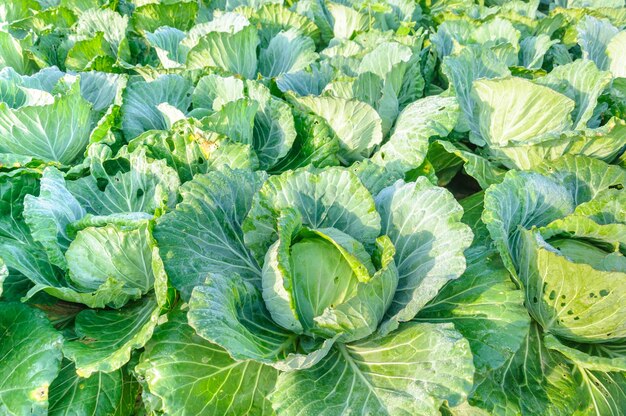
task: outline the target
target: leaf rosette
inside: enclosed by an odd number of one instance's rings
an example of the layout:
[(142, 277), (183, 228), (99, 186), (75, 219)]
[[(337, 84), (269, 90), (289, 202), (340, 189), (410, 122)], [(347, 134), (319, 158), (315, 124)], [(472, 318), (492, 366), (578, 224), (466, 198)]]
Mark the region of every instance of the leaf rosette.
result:
[(622, 294), (621, 284), (626, 276), (625, 244), (626, 226), (624, 211), (624, 194), (621, 188), (626, 180), (624, 172), (621, 168), (583, 157), (566, 157), (549, 166), (539, 166), (539, 172), (509, 172), (502, 183), (487, 190), (483, 218), (511, 272), (525, 290), (529, 311), (545, 330), (561, 337), (580, 342), (606, 342), (624, 338), (624, 312), (620, 306)]
[(167, 280), (152, 234), (153, 218), (176, 201), (176, 192), (179, 182), (177, 174), (162, 161), (150, 160), (143, 149), (130, 153), (123, 147), (115, 157), (105, 144), (92, 145), (82, 168), (67, 174), (51, 165), (42, 170), (21, 168), (0, 175), (2, 230), (0, 234), (0, 253), (9, 276), (3, 276), (3, 298), (33, 303), (45, 310), (67, 308), (68, 312), (64, 318), (69, 336), (63, 345), (63, 356), (71, 361), (78, 376), (87, 378), (95, 373), (116, 371), (128, 362), (132, 351), (143, 346), (151, 336), (167, 300)]
[[(485, 194), (485, 208), (482, 218), (507, 268), (525, 295), (525, 306), (534, 321), (522, 347), (508, 363), (478, 386), (470, 401), (486, 409), (512, 406), (529, 413), (568, 414), (579, 410), (586, 414), (619, 414), (624, 405), (625, 365), (624, 345), (626, 312), (623, 302), (626, 273), (625, 248), (626, 224), (624, 191), (625, 171), (619, 167), (582, 156), (567, 156), (548, 164), (544, 163), (531, 172), (508, 172), (501, 183), (490, 187)], [(503, 395), (491, 394), (496, 385), (503, 386)], [(534, 381), (527, 386), (520, 382), (529, 379)]]
[[(449, 324), (408, 322), (434, 297), (445, 283), (459, 277), (466, 267), (463, 252), (473, 240), (470, 228), (460, 222), (462, 209), (447, 190), (434, 186), (425, 177), (410, 183), (400, 181), (373, 194), (352, 171), (343, 168), (309, 169), (289, 171), (269, 178), (262, 173), (228, 169), (197, 176), (182, 186), (182, 203), (159, 220), (154, 230), (169, 278), (189, 303), (188, 320), (199, 336), (223, 348), (235, 361), (255, 361), (281, 370), (271, 401), (276, 412), (289, 415), (303, 408), (346, 406), (365, 413), (394, 414), (401, 409), (420, 413), (436, 411), (443, 402), (454, 404), (462, 401), (471, 385), (473, 364), (467, 341)], [(315, 380), (326, 373), (323, 385)]]

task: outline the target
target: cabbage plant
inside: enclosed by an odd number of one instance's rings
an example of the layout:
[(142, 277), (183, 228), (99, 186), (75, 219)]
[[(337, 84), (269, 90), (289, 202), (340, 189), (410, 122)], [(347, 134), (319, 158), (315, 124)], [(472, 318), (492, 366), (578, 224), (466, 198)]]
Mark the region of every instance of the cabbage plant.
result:
[[(622, 353), (625, 329), (623, 297), (626, 274), (626, 222), (623, 186), (626, 182), (626, 172), (619, 167), (581, 156), (570, 156), (538, 167), (534, 172), (509, 172), (500, 184), (492, 186), (486, 191), (482, 218), (511, 275), (525, 293), (525, 306), (534, 321), (523, 345), (510, 362), (507, 371), (498, 371), (475, 392), (474, 402), (484, 408), (493, 409), (517, 396), (517, 406), (527, 412), (559, 414), (580, 411), (598, 414), (619, 414), (624, 387), (623, 372), (626, 368)], [(506, 397), (493, 397), (490, 392), (496, 384), (505, 385)], [(532, 399), (537, 393), (537, 386), (541, 386), (542, 400)], [(533, 385), (523, 385), (521, 381), (526, 378), (534, 379)], [(541, 368), (550, 368), (552, 373), (545, 373)]]
[[(78, 178), (66, 177), (57, 167), (49, 166), (44, 169), (22, 168), (0, 174), (1, 216), (0, 248), (4, 267), (0, 269), (3, 301), (0, 305), (0, 327), (3, 335), (2, 354), (10, 365), (3, 365), (0, 372), (5, 381), (21, 388), (1, 391), (0, 413), (15, 415), (33, 412), (45, 413), (50, 404), (55, 411), (102, 412), (131, 412), (138, 386), (126, 367), (133, 351), (149, 340), (167, 301), (167, 278), (151, 233), (151, 221), (167, 204), (175, 201), (175, 191), (179, 184), (177, 174), (161, 161), (148, 160), (144, 151), (129, 153), (123, 149), (114, 157), (106, 145), (92, 147), (86, 162), (86, 172)], [(81, 389), (81, 394), (75, 397), (65, 395), (66, 388)], [(110, 395), (110, 401), (90, 400), (102, 394)], [(37, 312), (19, 301), (39, 306)]]
[[(352, 171), (338, 168), (302, 169), (267, 178), (264, 174), (236, 170), (198, 175), (182, 187), (183, 201), (159, 221), (154, 231), (171, 281), (189, 303), (188, 320), (199, 336), (221, 347), (236, 361), (261, 363), (256, 377), (264, 380), (279, 371), (270, 400), (280, 414), (296, 414), (305, 407), (316, 413), (346, 407), (367, 414), (423, 414), (435, 412), (444, 401), (453, 405), (462, 401), (471, 386), (473, 364), (467, 341), (449, 324), (409, 322), (446, 282), (458, 278), (466, 266), (463, 252), (473, 239), (469, 227), (460, 222), (462, 210), (449, 192), (433, 185), (423, 177), (414, 182), (399, 181), (381, 189), (381, 184), (367, 188)], [(158, 395), (172, 381), (152, 367), (148, 355), (143, 371), (152, 392)], [(237, 391), (220, 392), (235, 397)]]

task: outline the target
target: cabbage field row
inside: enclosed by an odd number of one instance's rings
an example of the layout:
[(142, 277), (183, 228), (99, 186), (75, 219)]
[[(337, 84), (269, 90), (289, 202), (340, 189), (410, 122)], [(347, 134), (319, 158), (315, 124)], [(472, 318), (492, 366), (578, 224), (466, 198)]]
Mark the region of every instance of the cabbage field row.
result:
[(157, 416), (613, 416), (626, 415), (626, 5), (623, 0), (0, 0), (0, 416)]

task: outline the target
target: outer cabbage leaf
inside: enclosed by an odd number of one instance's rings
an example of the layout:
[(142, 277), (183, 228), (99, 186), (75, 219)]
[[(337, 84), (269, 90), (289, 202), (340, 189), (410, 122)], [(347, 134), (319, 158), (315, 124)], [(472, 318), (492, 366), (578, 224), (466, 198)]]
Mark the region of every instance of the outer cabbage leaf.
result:
[(205, 108), (214, 111), (220, 110), (226, 103), (245, 98), (244, 87), (244, 81), (233, 76), (225, 77), (214, 74), (210, 74), (200, 78), (193, 92), (192, 99), (194, 109), (201, 108)]
[(438, 54), (442, 59), (452, 54), (454, 50), (458, 45), (467, 43), (470, 38), (472, 27), (470, 23), (464, 20), (458, 19), (443, 21), (436, 30), (438, 31), (431, 36), (431, 40)]
[[(355, 274), (345, 260), (341, 253), (329, 244), (319, 247), (321, 241), (308, 241), (308, 250), (302, 250), (302, 244), (295, 254), (291, 249), (292, 244), (302, 230), (302, 218), (298, 211), (288, 208), (282, 211), (276, 221), (277, 234), (278, 240), (273, 243), (265, 255), (262, 273), (262, 294), (265, 305), (274, 322), (284, 328), (296, 333), (302, 333), (305, 325), (312, 327), (312, 303), (320, 304), (325, 298), (324, 294), (328, 293), (328, 298), (333, 297), (335, 284), (328, 286), (328, 278), (337, 274), (329, 271), (329, 263), (336, 267), (339, 262), (343, 267), (341, 281), (337, 279), (344, 291), (354, 288)], [(328, 263), (319, 268), (305, 267), (308, 262), (307, 252), (317, 261), (328, 253), (331, 256)], [(322, 295), (322, 299), (318, 296), (314, 296), (310, 300), (304, 293), (310, 286), (314, 286)], [(307, 307), (308, 322), (303, 315), (301, 321), (302, 308)], [(326, 279), (325, 285), (316, 286), (319, 277)], [(296, 297), (302, 297), (303, 305), (296, 305)], [(356, 241), (356, 247), (363, 251), (362, 245)], [(328, 252), (321, 256), (319, 252), (323, 249)], [(296, 282), (295, 278), (302, 278), (303, 282)], [(292, 253), (297, 256), (292, 260)]]
[(63, 164), (69, 164), (77, 158), (85, 149), (90, 139), (90, 134), (95, 125), (95, 121), (90, 103), (81, 96), (79, 82), (75, 82), (66, 93), (53, 99), (53, 102), (37, 105), (27, 105), (14, 109), (10, 108), (6, 103), (0, 103), (0, 151), (25, 156), (32, 156), (47, 161), (57, 161)]
[(271, 95), (270, 90), (259, 83), (248, 82), (247, 84), (249, 97), (257, 102), (259, 106), (254, 119), (253, 132), (253, 148), (258, 156), (261, 167), (266, 169), (274, 165), (278, 159), (284, 157), (291, 148), (296, 138), (296, 131), (295, 124), (291, 109), (287, 103)]
[(613, 415), (617, 416), (621, 414), (626, 403), (626, 394), (624, 393), (626, 388), (626, 379), (623, 372), (598, 372), (585, 369), (580, 369), (581, 376), (584, 383), (585, 389), (586, 408), (590, 412), (600, 415)]
[(261, 293), (255, 286), (236, 275), (211, 274), (204, 285), (199, 285), (195, 287), (190, 300), (189, 323), (200, 336), (225, 348), (232, 357), (238, 360), (251, 360), (271, 365), (282, 370), (289, 370), (293, 361), (299, 361), (293, 368), (307, 368), (319, 361), (327, 352), (332, 340), (322, 349), (301, 360), (296, 349), (298, 335), (275, 324), (265, 306)]
[(7, 266), (6, 265), (2, 259), (0, 257), (0, 298), (1, 298), (3, 294), (3, 290), (5, 281), (9, 275)]
[(572, 130), (559, 133), (551, 133), (536, 137), (534, 143), (489, 148), (492, 158), (499, 160), (506, 165), (510, 165), (522, 170), (536, 169), (543, 162), (549, 160), (554, 161), (562, 156), (569, 155), (585, 156), (611, 163), (622, 150), (626, 142), (626, 125), (622, 119), (612, 118), (601, 127), (592, 129), (586, 128), (579, 130)]
[(134, 410), (139, 387), (126, 368), (119, 369), (110, 373), (96, 373), (86, 379), (77, 375), (73, 363), (65, 360), (57, 377), (50, 386), (49, 411), (49, 416), (61, 416), (69, 413), (84, 414), (100, 414), (125, 415), (131, 414)]
[(389, 236), (396, 249), (395, 260), (398, 268), (399, 278), (398, 287), (393, 301), (387, 312), (387, 320), (380, 329), (383, 334), (395, 329), (400, 322), (412, 319), (425, 304), (432, 299), (446, 282), (458, 278), (464, 271), (466, 266), (463, 252), (472, 242), (472, 232), (468, 226), (461, 223), (462, 209), (447, 190), (434, 186), (425, 177), (421, 177), (414, 183), (399, 182), (382, 190), (376, 197), (376, 208), (382, 219), (382, 234)]
[(478, 383), (469, 401), (473, 405), (486, 410), (490, 413), (506, 415), (533, 414), (558, 415), (563, 416), (575, 414), (584, 408), (585, 396), (580, 375), (575, 371), (571, 364), (560, 355), (546, 349), (542, 342), (540, 329), (536, 324), (532, 324), (520, 349), (498, 370)]
[(625, 59), (624, 52), (624, 46), (626, 46), (626, 31), (622, 31), (614, 36), (608, 44), (606, 48), (606, 53), (608, 57), (608, 70), (612, 73), (614, 77), (619, 77), (623, 78), (626, 77), (626, 70), (624, 70)]
[(598, 224), (604, 225), (616, 223), (626, 224), (626, 194), (617, 186), (613, 188), (608, 188), (597, 193), (592, 200), (583, 203), (577, 206), (573, 213), (587, 217)]
[(333, 71), (327, 61), (321, 61), (312, 64), (305, 70), (282, 74), (276, 78), (276, 86), (284, 93), (290, 91), (299, 96), (314, 95), (320, 95), (326, 86), (333, 78)]
[(259, 57), (259, 72), (266, 77), (273, 78), (285, 73), (294, 72), (304, 69), (317, 59), (314, 41), (310, 38), (301, 34), (300, 30), (294, 29), (290, 29), (279, 33), (270, 40), (267, 48), (261, 50)]
[(180, 290), (184, 298), (188, 298), (194, 286), (203, 283), (208, 273), (220, 273), (237, 272), (248, 280), (256, 280), (260, 283), (260, 267), (243, 243), (242, 223), (252, 204), (252, 198), (258, 191), (265, 178), (263, 174), (237, 170), (226, 170), (222, 172), (211, 172), (205, 175), (199, 175), (193, 180), (183, 185), (180, 190), (183, 200), (174, 211), (163, 216), (156, 225), (154, 233), (159, 245), (167, 273), (174, 287)]
[(583, 53), (583, 58), (592, 60), (600, 70), (604, 70), (608, 69), (609, 61), (606, 51), (607, 46), (612, 38), (618, 33), (618, 29), (611, 24), (608, 19), (600, 19), (590, 15), (584, 17), (577, 25), (578, 34), (577, 39)]
[(146, 39), (155, 50), (161, 64), (165, 69), (182, 68), (185, 62), (189, 49), (183, 45), (181, 45), (181, 41), (185, 38), (186, 34), (182, 31), (168, 26), (163, 26), (156, 29), (153, 33), (149, 32), (145, 33)]
[(37, 311), (26, 305), (15, 303), (0, 302), (0, 354), (2, 358), (0, 369), (0, 413), (12, 416), (20, 416), (25, 414), (38, 415), (45, 415), (48, 407), (48, 394), (49, 386), (58, 374), (62, 358), (61, 349), (63, 338), (52, 326), (41, 311)]
[(151, 340), (147, 343), (136, 370), (145, 379), (150, 393), (159, 397), (162, 404), (158, 410), (171, 415), (192, 415), (199, 414), (236, 416), (247, 413), (263, 415), (273, 413), (270, 403), (266, 397), (273, 387), (277, 376), (277, 371), (271, 367), (249, 361), (234, 361), (228, 352), (198, 336), (187, 324), (185, 314), (177, 311), (170, 314), (168, 322), (158, 327)]
[(4, 286), (16, 285), (14, 293), (20, 293), (31, 285), (24, 281), (24, 277), (35, 283), (47, 286), (59, 286), (62, 279), (61, 270), (50, 263), (46, 252), (42, 246), (32, 238), (29, 228), (25, 223), (23, 214), (25, 196), (29, 194), (35, 194), (39, 191), (38, 172), (30, 169), (19, 169), (9, 173), (0, 173), (0, 225), (0, 255), (3, 259), (10, 273)]
[(468, 343), (449, 324), (404, 323), (400, 329), (384, 337), (334, 347), (326, 358), (310, 369), (281, 374), (271, 399), (279, 414), (296, 415), (304, 409), (319, 414), (337, 414), (345, 412), (360, 414), (400, 415), (435, 414), (444, 400), (454, 405), (463, 401), (471, 388), (473, 369)]
[(572, 342), (567, 342), (558, 338), (553, 335), (546, 334), (544, 337), (544, 344), (548, 349), (557, 351), (581, 368), (606, 372), (621, 372), (626, 371), (626, 359), (623, 342), (602, 344), (584, 344)]
[(35, 71), (35, 66), (31, 59), (28, 58), (27, 50), (32, 46), (33, 40), (32, 36), (27, 36), (23, 39), (16, 38), (9, 33), (4, 31), (0, 32), (0, 67), (10, 67), (20, 74), (29, 74)]
[(499, 61), (493, 51), (487, 48), (482, 48), (478, 46), (469, 45), (468, 47), (462, 49), (458, 55), (447, 56), (443, 61), (442, 69), (453, 87), (462, 113), (459, 118), (459, 123), (455, 128), (461, 131), (470, 130), (478, 135), (478, 126), (473, 117), (474, 99), (471, 95), (472, 84), (476, 79), (487, 78), (487, 79), (506, 76), (511, 74), (505, 63)]
[(259, 108), (259, 103), (255, 101), (247, 99), (239, 99), (239, 100), (228, 102), (217, 111), (203, 118), (202, 123), (204, 128), (224, 135), (237, 142), (246, 144), (253, 145), (254, 141), (254, 120)]
[(83, 72), (80, 76), (80, 84), (81, 94), (85, 99), (91, 103), (93, 107), (93, 111), (104, 112), (112, 105), (121, 106), (122, 94), (127, 82), (127, 77), (124, 75), (93, 71), (91, 72)]
[(566, 156), (552, 162), (547, 162), (537, 166), (536, 170), (542, 174), (554, 178), (555, 181), (565, 186), (571, 194), (576, 206), (592, 200), (602, 192), (609, 188), (622, 189), (626, 180), (626, 171), (618, 166), (609, 165), (601, 161), (586, 157)]
[(533, 70), (541, 69), (543, 65), (545, 55), (552, 46), (558, 44), (559, 40), (551, 40), (549, 35), (543, 33), (536, 36), (531, 36), (524, 39), (520, 42), (520, 63), (527, 68)]
[(278, 161), (270, 170), (272, 173), (279, 173), (291, 169), (295, 169), (311, 165), (321, 168), (328, 166), (336, 166), (342, 164), (342, 159), (338, 156), (343, 153), (342, 143), (326, 120), (316, 115), (299, 113), (294, 116), (295, 127), (297, 135), (293, 145), (285, 157)]
[(440, 184), (445, 184), (449, 179), (449, 174), (454, 175), (458, 172), (458, 163), (462, 163), (465, 173), (475, 179), (482, 189), (486, 189), (493, 184), (500, 183), (504, 178), (506, 171), (487, 159), (473, 152), (461, 143), (457, 143), (441, 140), (437, 140), (431, 144), (427, 154), (427, 158), (434, 166)]
[[(253, 79), (257, 74), (257, 60), (256, 51), (259, 41), (258, 31), (253, 25), (240, 15), (228, 13), (209, 23), (208, 33), (204, 34), (190, 50), (187, 56), (187, 68), (192, 69), (200, 69), (208, 67), (215, 67), (232, 73), (241, 74), (244, 78)], [(238, 19), (245, 20), (245, 24), (239, 24)]]
[(569, 98), (550, 89), (520, 78), (506, 78), (495, 80), (476, 80), (473, 85), (472, 96), (476, 104), (475, 116), (477, 121), (480, 134), (489, 146), (501, 147), (517, 143), (527, 143), (534, 138), (546, 133), (557, 133), (571, 128), (572, 124), (570, 113), (574, 110), (575, 102)]
[(589, 244), (576, 244), (577, 240), (555, 240), (552, 246), (541, 237), (555, 227), (554, 233), (566, 233), (579, 238), (586, 238), (626, 246), (626, 224), (617, 229), (611, 225), (598, 225), (589, 220), (573, 215), (537, 231), (524, 231), (521, 238), (520, 273), (526, 284), (527, 303), (530, 311), (545, 330), (566, 339), (583, 342), (604, 342), (618, 340), (626, 336), (621, 300), (625, 297), (622, 283), (626, 276), (626, 258), (618, 250), (611, 253), (602, 251)]
[[(75, 363), (77, 374), (82, 377), (89, 377), (98, 372), (111, 372), (121, 367), (129, 361), (132, 350), (142, 347), (150, 339), (158, 318), (158, 307), (153, 299), (147, 298), (134, 304), (127, 305), (124, 309), (116, 310), (86, 310), (77, 315), (76, 330), (79, 340), (68, 342), (63, 347), (64, 355)], [(130, 332), (127, 328), (133, 328)]]
[(110, 46), (106, 40), (103, 32), (97, 32), (93, 37), (77, 40), (67, 54), (65, 61), (65, 66), (71, 70), (80, 70), (85, 71), (89, 70), (104, 71), (113, 71), (116, 64), (116, 59), (111, 53)]
[(546, 76), (538, 79), (538, 83), (548, 86), (556, 91), (560, 92), (574, 100), (576, 104), (572, 114), (574, 129), (580, 129), (585, 128), (592, 117), (600, 95), (611, 81), (611, 76), (609, 72), (598, 70), (593, 61), (579, 60), (570, 64), (558, 66)]
[(510, 171), (501, 184), (490, 187), (485, 194), (485, 209), (482, 216), (482, 221), (486, 224), (506, 267), (513, 276), (518, 277), (517, 273), (519, 258), (520, 227), (528, 229), (534, 226), (543, 226), (558, 218), (562, 217), (572, 212), (575, 206), (572, 196), (565, 187), (551, 179), (536, 173), (531, 173)]
[(167, 103), (186, 113), (191, 101), (191, 83), (179, 75), (164, 75), (151, 82), (140, 80), (131, 80), (124, 91), (122, 110), (122, 125), (124, 133), (129, 140), (148, 130), (155, 129), (159, 130), (167, 127), (165, 119), (157, 107), (160, 103)]
[(360, 160), (369, 156), (375, 146), (382, 142), (382, 121), (374, 109), (367, 104), (354, 100), (349, 100), (333, 97), (318, 97), (309, 96), (298, 98), (292, 98), (292, 102), (304, 111), (312, 113), (322, 118), (327, 122), (341, 142), (341, 152), (339, 156), (347, 162)]
[(415, 320), (431, 322), (452, 322), (455, 327), (469, 342), (473, 355), (477, 374), (484, 375), (504, 365), (518, 350), (524, 341), (530, 323), (530, 319), (524, 307), (524, 293), (515, 287), (508, 272), (494, 251), (486, 253), (481, 246), (465, 251), (468, 258), (468, 268), (460, 278), (447, 284), (432, 301), (421, 310)]
[[(470, 196), (464, 198), (459, 201), (464, 211), (462, 219), (462, 222), (470, 226), (474, 235), (474, 238), (471, 247), (475, 248), (474, 254), (478, 255), (479, 249), (486, 255), (492, 248), (492, 241), (487, 228), (481, 218), (484, 208), (484, 191), (480, 191)], [(468, 261), (473, 257), (468, 250), (465, 255)]]
[(71, 223), (80, 219), (86, 214), (85, 210), (71, 193), (67, 189), (62, 172), (53, 167), (49, 167), (44, 170), (41, 180), (39, 196), (27, 195), (24, 200), (24, 214), (25, 220), (31, 230), (33, 239), (41, 244), (46, 251), (52, 263), (62, 268), (66, 268), (67, 264), (64, 255), (72, 240), (68, 234), (67, 228)]
[(454, 97), (445, 97), (433, 96), (418, 100), (407, 106), (399, 115), (389, 139), (372, 157), (372, 161), (390, 170), (405, 173), (420, 166), (424, 160), (427, 152), (430, 138), (434, 136), (446, 137), (458, 122), (459, 107)]
[(325, 5), (332, 18), (333, 25), (332, 26), (335, 39), (336, 38), (350, 38), (357, 32), (365, 31), (369, 26), (371, 22), (371, 18), (367, 15), (356, 10), (348, 6), (339, 3), (329, 2)]

